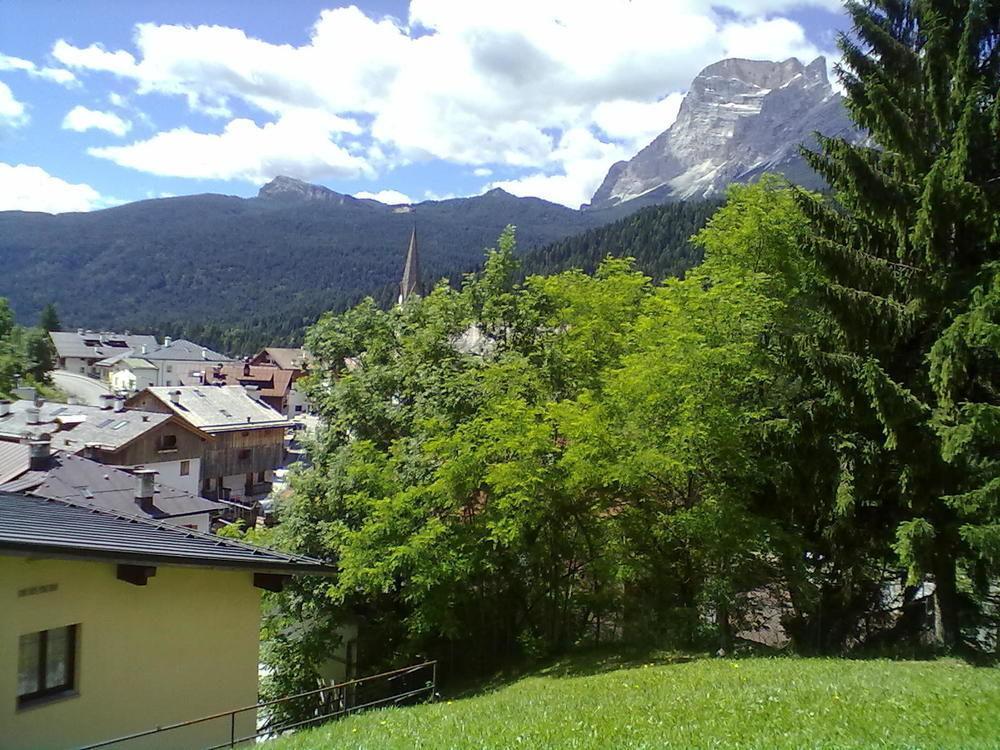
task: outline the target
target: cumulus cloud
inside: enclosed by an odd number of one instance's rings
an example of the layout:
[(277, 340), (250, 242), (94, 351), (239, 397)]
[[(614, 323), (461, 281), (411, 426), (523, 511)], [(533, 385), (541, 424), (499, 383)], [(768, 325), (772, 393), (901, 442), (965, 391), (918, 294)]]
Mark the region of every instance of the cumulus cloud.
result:
[(0, 126), (4, 125), (17, 128), (24, 125), (28, 122), (29, 118), (24, 104), (16, 99), (11, 89), (2, 81), (0, 81)]
[(516, 196), (534, 196), (575, 208), (588, 201), (603, 179), (611, 162), (630, 157), (633, 153), (622, 145), (604, 142), (595, 137), (593, 133), (583, 128), (574, 128), (565, 132), (550, 157), (551, 171), (539, 171), (517, 179), (491, 182), (485, 189), (499, 187)]
[(229, 122), (221, 133), (199, 133), (183, 127), (159, 133), (149, 139), (122, 146), (88, 148), (89, 155), (112, 161), (122, 166), (157, 175), (201, 179), (240, 180), (260, 184), (279, 174), (292, 175), (302, 179), (325, 177), (357, 178), (361, 176), (374, 177), (374, 172), (364, 159), (351, 153), (331, 140), (334, 134), (358, 127), (351, 121), (322, 113), (300, 111), (283, 116), (278, 121), (260, 126), (248, 119), (235, 119)]
[(62, 121), (62, 128), (79, 132), (84, 132), (92, 129), (101, 130), (121, 137), (127, 134), (132, 126), (131, 122), (124, 120), (114, 113), (94, 110), (78, 105), (68, 112)]
[(133, 75), (136, 65), (135, 59), (128, 51), (120, 50), (112, 52), (105, 49), (103, 45), (94, 43), (85, 48), (78, 48), (60, 39), (53, 45), (52, 56), (58, 61), (69, 68), (109, 72), (118, 75)]
[(42, 67), (38, 66), (32, 61), (0, 53), (0, 70), (21, 71), (32, 77), (51, 81), (66, 86), (78, 83), (76, 76), (70, 71), (62, 68)]
[(13, 165), (0, 162), (0, 210), (39, 211), (53, 213), (90, 210), (103, 207), (110, 204), (93, 187), (82, 183), (76, 184), (65, 181), (48, 173), (41, 167), (23, 164)]
[[(607, 0), (603, 2), (512, 0), (502, 3), (456, 3), (452, 0), (411, 0), (406, 22), (389, 17), (369, 17), (354, 6), (322, 11), (305, 45), (275, 44), (234, 28), (143, 23), (135, 28), (135, 51), (106, 49), (98, 43), (81, 48), (59, 39), (51, 54), (68, 69), (111, 73), (134, 84), (136, 92), (181, 97), (192, 110), (231, 121), (222, 135), (164, 132), (151, 139), (161, 156), (138, 158), (140, 144), (133, 144), (131, 166), (165, 168), (167, 145), (186, 146), (193, 137), (223, 138), (234, 125), (233, 111), (249, 105), (274, 122), (257, 130), (278, 126), (290, 113), (305, 110), (359, 121), (368, 167), (382, 169), (423, 160), (439, 159), (481, 170), (500, 166), (530, 173), (511, 185), (551, 185), (549, 196), (578, 197), (600, 161), (642, 145), (670, 125), (682, 93), (701, 67), (729, 55), (781, 60), (794, 55), (809, 60), (820, 52), (796, 22), (777, 15), (796, 4), (832, 9), (838, 0)], [(566, 132), (583, 129), (599, 136), (602, 156), (576, 156), (562, 147)], [(253, 165), (241, 164), (221, 151), (229, 166), (182, 171), (221, 174), (257, 174)], [(331, 140), (317, 164), (330, 164), (331, 150), (345, 151)], [(289, 144), (288, 162), (298, 162), (297, 145)], [(268, 159), (282, 161), (281, 155), (272, 151)], [(347, 155), (362, 153), (352, 144)]]
[(388, 205), (405, 204), (412, 204), (413, 200), (407, 195), (399, 191), (391, 189), (384, 189), (376, 192), (363, 191), (355, 193), (354, 197), (361, 199), (372, 199)]

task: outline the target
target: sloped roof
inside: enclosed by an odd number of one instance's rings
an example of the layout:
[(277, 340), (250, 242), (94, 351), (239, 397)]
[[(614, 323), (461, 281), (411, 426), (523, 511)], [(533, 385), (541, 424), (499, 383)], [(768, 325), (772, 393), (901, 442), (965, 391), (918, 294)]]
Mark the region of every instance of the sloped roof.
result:
[(233, 568), (264, 572), (299, 574), (327, 574), (335, 571), (320, 561), (299, 555), (281, 552), (130, 515), (92, 507), (84, 503), (30, 497), (22, 494), (0, 493), (0, 553), (29, 554), (35, 556), (53, 555), (91, 560), (104, 560), (118, 563)]
[[(84, 500), (87, 504), (116, 511), (155, 518), (163, 518), (221, 511), (225, 505), (202, 498), (180, 489), (157, 482), (149, 511), (138, 506), (135, 500), (137, 477), (132, 473), (67, 453), (54, 452), (44, 469), (32, 471), (33, 483), (27, 486), (21, 481), (15, 485), (19, 491), (28, 490), (33, 496), (72, 502)], [(0, 485), (0, 492), (9, 488)]]
[(276, 367), (288, 370), (305, 369), (311, 359), (306, 349), (300, 348), (265, 347), (253, 358), (253, 362), (260, 360), (265, 355), (273, 362)]
[[(10, 404), (10, 413), (0, 418), (0, 440), (14, 440), (33, 439), (50, 434), (53, 448), (75, 453), (90, 445), (107, 450), (118, 450), (149, 431), (172, 419), (170, 414), (129, 409), (118, 411), (85, 405), (70, 405), (54, 402), (45, 402), (39, 409), (39, 424), (31, 425), (27, 423), (27, 409), (33, 405), (33, 401), (19, 400)], [(190, 425), (183, 423), (184, 428), (193, 429)], [(207, 439), (209, 435), (201, 434)]]
[(181, 361), (197, 361), (230, 362), (231, 358), (183, 338), (171, 342), (169, 346), (162, 346), (148, 351), (141, 356), (151, 362), (166, 360)]
[(111, 332), (94, 332), (62, 331), (49, 333), (58, 357), (95, 358), (101, 359), (114, 356), (125, 351), (141, 352), (144, 345), (149, 350), (157, 348), (159, 344), (153, 335), (128, 335)]
[(212, 370), (211, 377), (214, 384), (225, 384), (257, 387), (261, 396), (281, 398), (287, 396), (291, 389), (292, 381), (295, 374), (293, 370), (270, 366), (249, 366), (249, 373), (243, 364), (231, 364)]
[(0, 442), (0, 485), (21, 476), (30, 468), (30, 450), (27, 444), (8, 442)]
[(416, 232), (414, 226), (411, 236), (405, 263), (403, 275), (400, 286), (400, 294), (399, 298), (400, 302), (404, 301), (412, 295), (419, 293), (421, 275), (418, 251)]
[[(174, 412), (177, 416), (209, 434), (220, 432), (258, 428), (287, 427), (291, 424), (283, 415), (251, 397), (241, 385), (206, 386), (150, 387), (133, 396), (128, 403), (134, 403), (145, 393), (149, 393)], [(177, 403), (172, 402), (171, 393), (179, 394)]]

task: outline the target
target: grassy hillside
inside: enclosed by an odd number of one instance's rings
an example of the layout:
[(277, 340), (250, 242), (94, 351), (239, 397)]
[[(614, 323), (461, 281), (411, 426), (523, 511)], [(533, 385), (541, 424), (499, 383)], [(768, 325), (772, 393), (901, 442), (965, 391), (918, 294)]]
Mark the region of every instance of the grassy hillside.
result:
[(546, 670), (476, 696), (414, 707), (369, 712), (265, 744), (267, 750), (331, 750), (335, 748), (410, 749), (415, 748), (759, 748), (763, 749), (840, 748), (1000, 748), (1000, 669), (972, 667), (952, 660), (929, 662), (777, 658), (671, 660), (665, 657), (626, 665), (576, 661)]

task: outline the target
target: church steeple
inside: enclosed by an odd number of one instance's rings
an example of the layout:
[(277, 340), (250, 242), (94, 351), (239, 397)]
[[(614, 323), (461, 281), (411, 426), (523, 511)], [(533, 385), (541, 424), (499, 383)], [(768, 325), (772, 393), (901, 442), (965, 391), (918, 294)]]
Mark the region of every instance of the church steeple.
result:
[(416, 231), (414, 226), (412, 231), (401, 283), (398, 303), (401, 304), (412, 295), (419, 294), (420, 275), (420, 271)]

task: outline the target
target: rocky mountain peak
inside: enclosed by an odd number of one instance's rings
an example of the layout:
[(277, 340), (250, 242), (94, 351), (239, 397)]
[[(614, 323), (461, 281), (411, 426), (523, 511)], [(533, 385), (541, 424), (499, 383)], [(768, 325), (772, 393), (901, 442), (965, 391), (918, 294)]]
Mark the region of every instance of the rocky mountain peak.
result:
[(780, 62), (731, 58), (714, 63), (701, 71), (692, 82), (673, 124), (631, 160), (614, 164), (592, 200), (590, 208), (604, 208), (653, 194), (657, 200), (699, 198), (722, 192), (729, 183), (753, 179), (766, 171), (777, 171), (809, 187), (819, 186), (819, 178), (808, 169), (798, 152), (799, 145), (813, 146), (815, 130), (827, 135), (856, 134), (839, 95), (833, 90), (827, 75), (825, 58), (819, 57), (806, 65), (794, 57)]
[(348, 197), (322, 186), (308, 183), (298, 179), (286, 176), (278, 176), (260, 188), (257, 197), (263, 199), (274, 199), (320, 201), (341, 201)]

